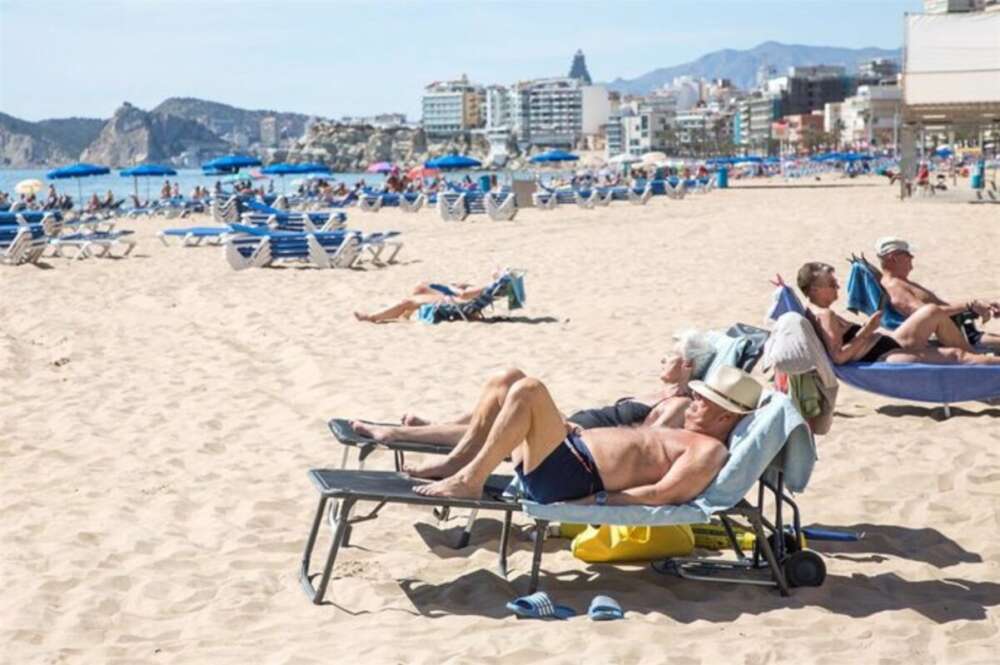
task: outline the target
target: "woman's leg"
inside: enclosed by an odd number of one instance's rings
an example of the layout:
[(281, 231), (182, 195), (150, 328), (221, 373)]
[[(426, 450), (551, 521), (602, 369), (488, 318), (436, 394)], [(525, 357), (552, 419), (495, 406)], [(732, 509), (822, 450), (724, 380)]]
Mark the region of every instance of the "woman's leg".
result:
[(354, 312), (355, 317), (360, 321), (376, 322), (376, 323), (394, 320), (404, 318), (409, 318), (421, 305), (440, 301), (440, 295), (429, 295), (414, 296), (406, 299), (397, 304), (378, 312), (371, 314), (367, 314), (360, 312)]
[(910, 352), (928, 348), (930, 336), (935, 333), (942, 346), (971, 352), (972, 348), (961, 332), (955, 324), (939, 305), (928, 304), (919, 308), (902, 323), (891, 335), (904, 350)]
[(462, 437), (457, 443), (451, 453), (443, 459), (438, 458), (420, 465), (408, 465), (403, 469), (413, 477), (430, 478), (440, 478), (452, 474), (473, 458), (482, 446), (512, 386), (526, 375), (518, 369), (514, 368), (504, 371), (490, 378), (485, 384)]

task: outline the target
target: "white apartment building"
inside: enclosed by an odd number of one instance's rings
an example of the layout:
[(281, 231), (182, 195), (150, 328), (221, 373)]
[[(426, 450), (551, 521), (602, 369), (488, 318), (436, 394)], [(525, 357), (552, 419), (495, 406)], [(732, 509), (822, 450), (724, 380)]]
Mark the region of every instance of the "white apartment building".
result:
[(499, 85), (491, 85), (486, 87), (484, 104), (485, 118), (485, 127), (488, 131), (503, 130), (513, 130), (515, 125), (513, 92), (510, 87)]
[(840, 105), (839, 113), (835, 116), (833, 108), (829, 111), (824, 107), (824, 129), (832, 131), (838, 117), (840, 121), (841, 132), (840, 141), (847, 145), (863, 148), (892, 145), (897, 139), (896, 132), (901, 120), (901, 89), (897, 86), (860, 86), (856, 95), (845, 99)]
[(422, 98), (422, 125), (428, 136), (448, 136), (481, 126), (481, 108), (483, 100), (483, 87), (470, 83), (464, 74), (459, 80), (434, 82), (425, 87), (425, 92)]
[(596, 134), (607, 121), (611, 111), (611, 104), (607, 91), (602, 86), (584, 86), (579, 79), (563, 77), (518, 82), (512, 92), (512, 124), (523, 143), (540, 146), (574, 146), (584, 134)]
[[(666, 139), (672, 115), (659, 111), (645, 110), (633, 115), (623, 116), (621, 120), (621, 143), (619, 152), (624, 152), (634, 156), (639, 156), (647, 152), (667, 150)], [(610, 152), (610, 140), (609, 143), (609, 156), (613, 156)]]

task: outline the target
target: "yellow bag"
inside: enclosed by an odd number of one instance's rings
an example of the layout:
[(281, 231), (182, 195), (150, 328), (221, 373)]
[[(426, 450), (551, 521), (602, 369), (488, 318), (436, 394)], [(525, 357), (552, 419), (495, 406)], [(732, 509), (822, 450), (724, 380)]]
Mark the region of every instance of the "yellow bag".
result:
[(647, 561), (673, 556), (686, 556), (694, 550), (694, 536), (690, 525), (651, 526), (591, 525), (573, 539), (571, 549), (574, 556), (586, 562), (614, 562)]

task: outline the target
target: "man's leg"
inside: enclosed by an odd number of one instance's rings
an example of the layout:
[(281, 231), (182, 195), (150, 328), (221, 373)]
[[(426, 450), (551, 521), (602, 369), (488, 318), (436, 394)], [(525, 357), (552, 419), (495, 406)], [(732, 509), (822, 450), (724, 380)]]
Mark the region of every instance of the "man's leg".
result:
[(513, 454), (516, 461), (521, 461), (525, 473), (529, 473), (560, 445), (567, 435), (566, 424), (546, 388), (538, 379), (524, 378), (515, 383), (510, 390), (484, 444), (472, 460), (446, 479), (414, 488), (417, 493), (432, 496), (446, 496), (464, 498), (478, 498), (489, 475), (507, 456)]
[(512, 386), (525, 377), (521, 370), (514, 368), (504, 371), (490, 378), (485, 384), (471, 416), (453, 450), (443, 459), (439, 458), (420, 464), (404, 466), (404, 470), (413, 477), (428, 478), (443, 478), (455, 472), (472, 459), (484, 444), (498, 414)]

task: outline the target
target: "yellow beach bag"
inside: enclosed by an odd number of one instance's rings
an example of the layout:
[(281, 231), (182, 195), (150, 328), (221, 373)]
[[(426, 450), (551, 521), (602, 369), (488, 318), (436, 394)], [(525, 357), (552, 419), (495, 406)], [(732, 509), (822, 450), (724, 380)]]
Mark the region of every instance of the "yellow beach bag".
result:
[(590, 525), (573, 539), (571, 547), (573, 555), (577, 558), (589, 563), (613, 562), (649, 561), (672, 556), (684, 556), (692, 553), (695, 541), (690, 525), (646, 526), (603, 525), (598, 526)]

